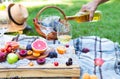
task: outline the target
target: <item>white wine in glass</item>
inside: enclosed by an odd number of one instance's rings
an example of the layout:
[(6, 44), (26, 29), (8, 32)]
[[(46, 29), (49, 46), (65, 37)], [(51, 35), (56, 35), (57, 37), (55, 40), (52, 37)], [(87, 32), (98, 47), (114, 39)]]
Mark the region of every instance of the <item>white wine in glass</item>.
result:
[(57, 35), (58, 41), (59, 41), (63, 44), (68, 44), (72, 37), (71, 28), (71, 24), (70, 24), (66, 22), (64, 23), (62, 23), (58, 24), (57, 29)]

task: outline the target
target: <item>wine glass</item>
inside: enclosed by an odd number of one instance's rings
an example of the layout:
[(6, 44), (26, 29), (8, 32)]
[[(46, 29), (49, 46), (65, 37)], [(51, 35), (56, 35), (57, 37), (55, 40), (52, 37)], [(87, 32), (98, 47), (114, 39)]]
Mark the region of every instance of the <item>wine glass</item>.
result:
[(57, 27), (57, 35), (58, 41), (64, 45), (70, 44), (69, 43), (72, 37), (71, 26), (71, 24), (67, 22), (62, 22), (64, 23), (59, 23)]
[[(72, 37), (71, 26), (71, 24), (67, 22), (60, 22), (59, 24), (58, 22), (57, 31), (57, 38), (58, 40), (61, 44), (58, 45), (57, 50), (59, 54), (61, 54), (60, 56), (64, 56), (63, 55), (66, 56), (64, 55), (68, 54), (70, 58), (72, 55), (71, 50), (70, 52), (71, 44), (70, 46), (70, 41)], [(61, 50), (62, 52), (62, 54), (60, 53)], [(60, 50), (60, 51), (59, 51), (59, 50)]]

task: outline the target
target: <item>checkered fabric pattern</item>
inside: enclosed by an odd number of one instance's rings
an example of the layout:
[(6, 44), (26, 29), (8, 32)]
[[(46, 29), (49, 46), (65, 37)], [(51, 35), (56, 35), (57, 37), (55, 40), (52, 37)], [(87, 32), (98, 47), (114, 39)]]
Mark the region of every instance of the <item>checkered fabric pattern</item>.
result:
[[(114, 43), (114, 42), (110, 40), (105, 38), (101, 38), (96, 36), (83, 36), (78, 38), (77, 38), (73, 40), (75, 49), (76, 51), (76, 53), (79, 57), (79, 62), (81, 69), (81, 78), (79, 79), (82, 79), (82, 76), (84, 73), (95, 74), (97, 75), (99, 79), (120, 79), (120, 59), (119, 55), (120, 57), (119, 45), (118, 43)], [(101, 65), (103, 66), (98, 66), (94, 64), (94, 60), (97, 58), (102, 58), (104, 61), (105, 62)], [(88, 52), (84, 52), (83, 49), (86, 48), (90, 50)]]

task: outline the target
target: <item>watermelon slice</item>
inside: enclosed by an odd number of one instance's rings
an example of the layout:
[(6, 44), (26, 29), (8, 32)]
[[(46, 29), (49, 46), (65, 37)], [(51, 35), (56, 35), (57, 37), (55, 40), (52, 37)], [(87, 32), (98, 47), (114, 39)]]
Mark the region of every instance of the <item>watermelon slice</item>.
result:
[(39, 53), (44, 53), (46, 51), (48, 46), (47, 45), (47, 44), (44, 40), (38, 39), (34, 41), (31, 46), (32, 46), (33, 51)]

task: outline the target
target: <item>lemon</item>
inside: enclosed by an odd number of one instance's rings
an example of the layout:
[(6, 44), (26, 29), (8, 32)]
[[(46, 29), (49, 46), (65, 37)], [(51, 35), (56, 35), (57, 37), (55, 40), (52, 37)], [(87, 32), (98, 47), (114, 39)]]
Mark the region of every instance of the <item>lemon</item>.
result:
[(7, 7), (3, 4), (0, 4), (0, 10), (5, 10), (6, 8)]

